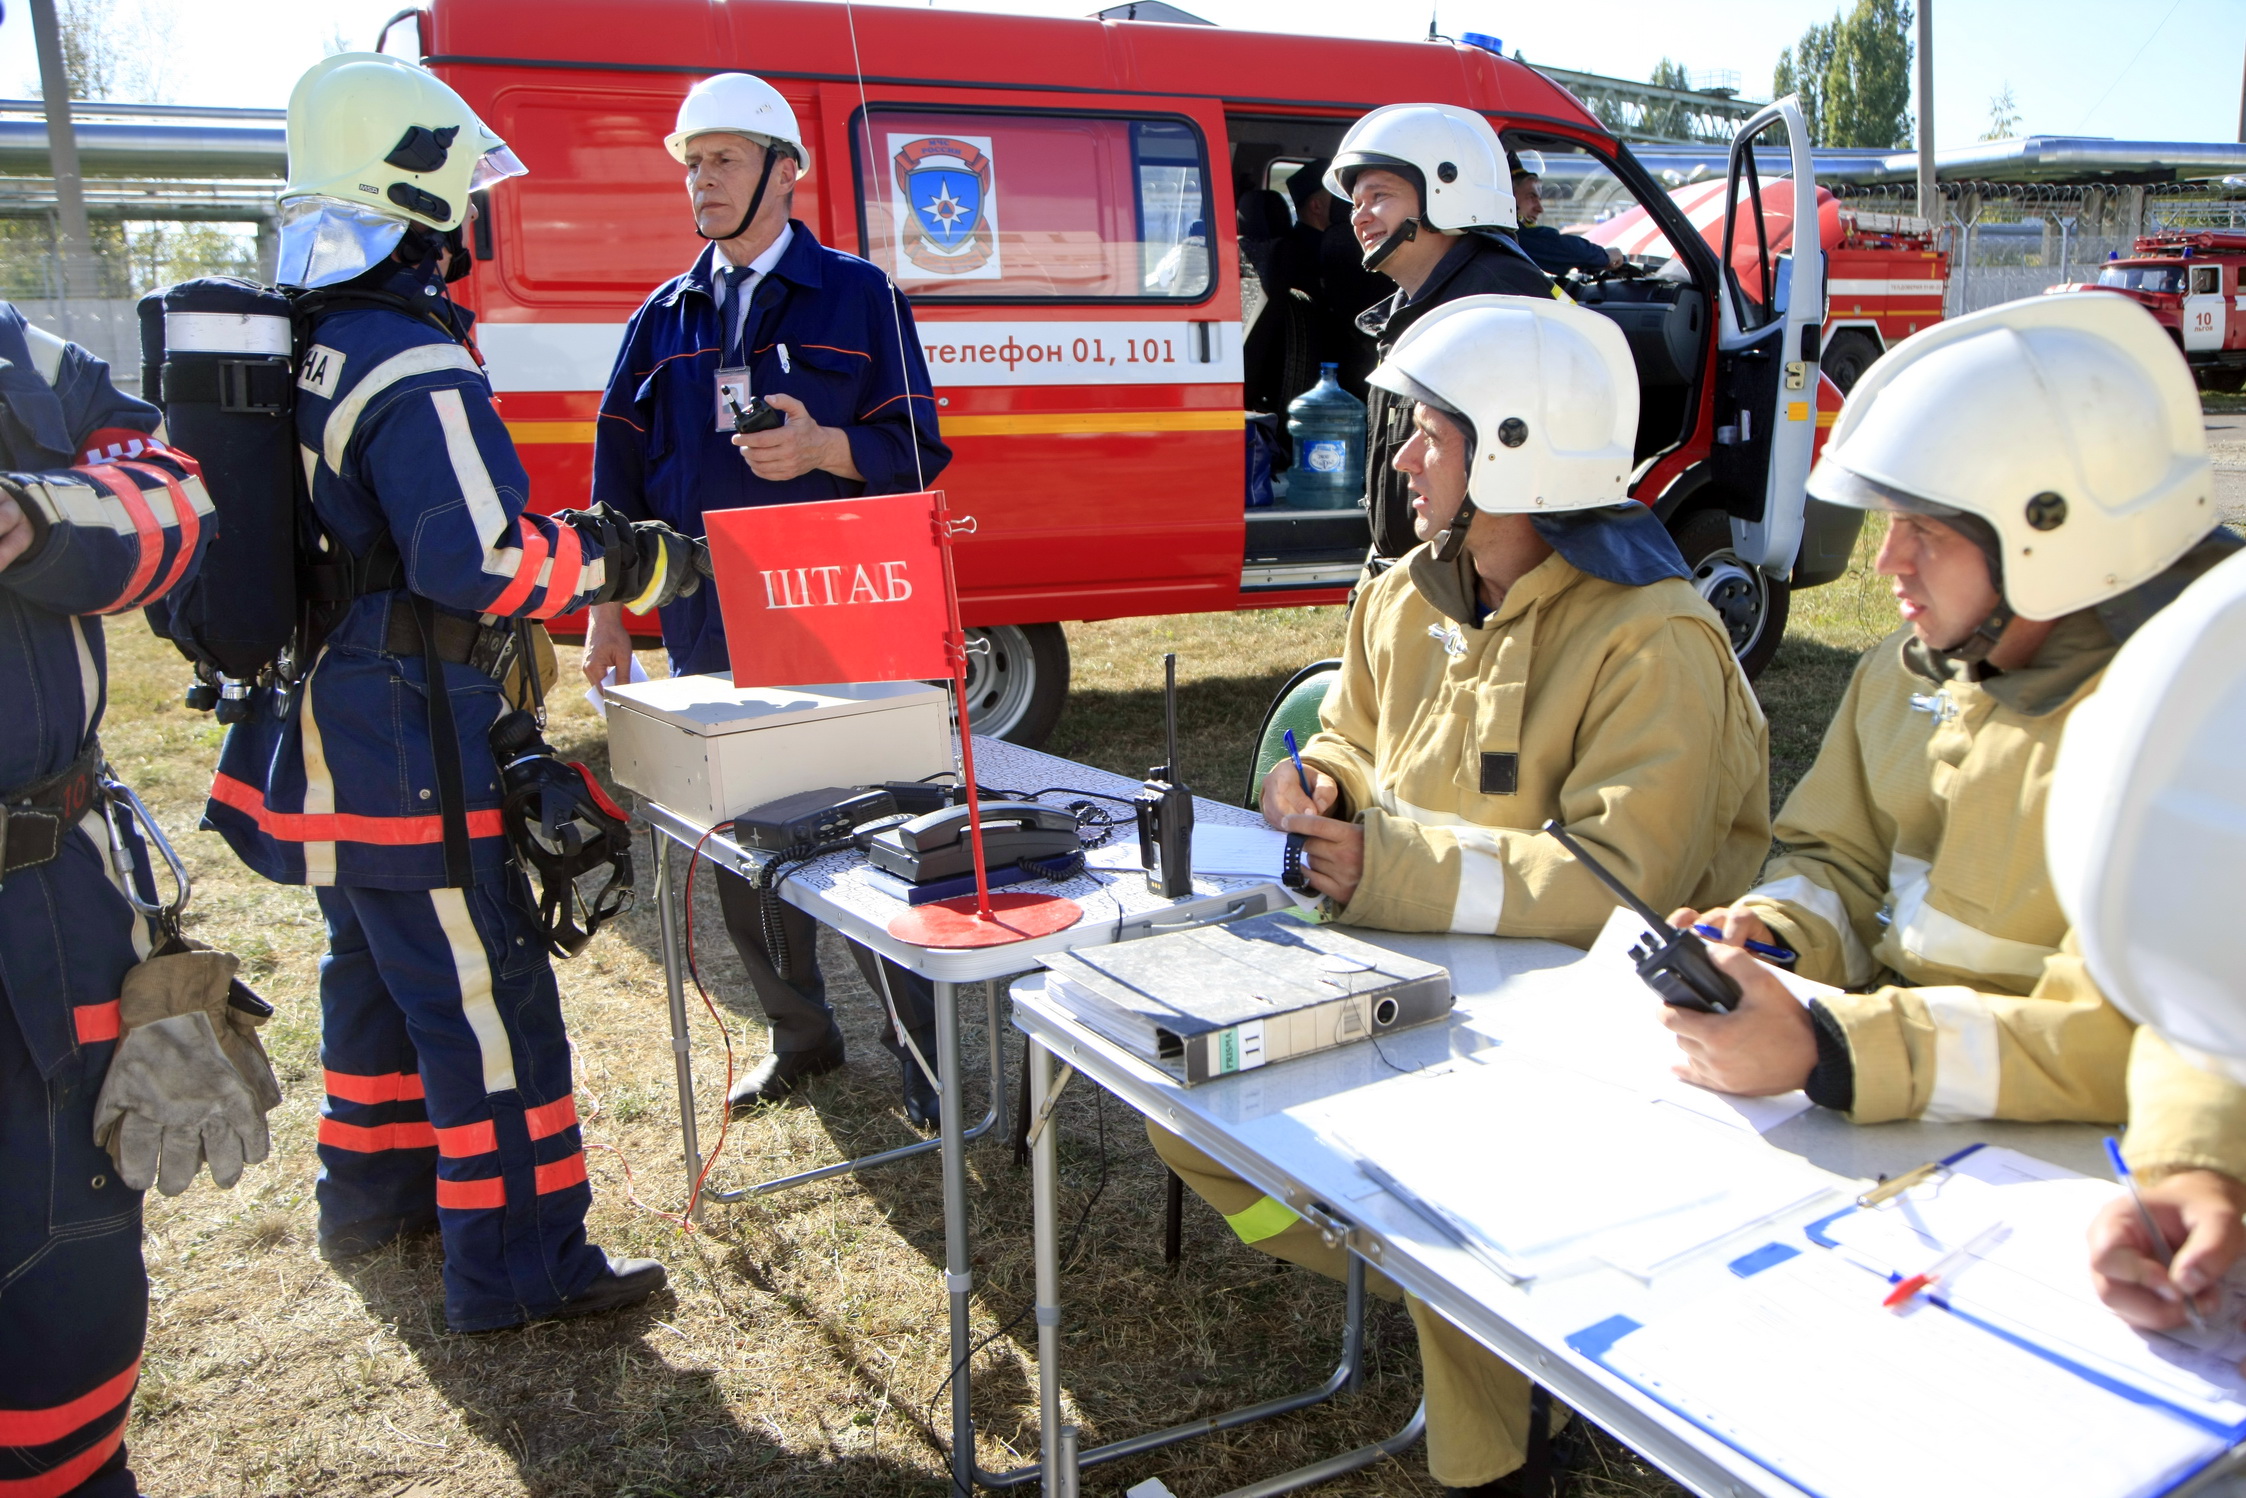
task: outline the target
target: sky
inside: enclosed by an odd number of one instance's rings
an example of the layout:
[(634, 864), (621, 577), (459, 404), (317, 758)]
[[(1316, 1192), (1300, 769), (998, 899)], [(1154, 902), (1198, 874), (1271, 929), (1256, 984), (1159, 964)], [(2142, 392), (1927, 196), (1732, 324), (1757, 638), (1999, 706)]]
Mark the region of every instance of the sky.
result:
[[(1934, 0), (1937, 146), (1967, 145), (1988, 129), (1991, 98), (2010, 87), (2026, 133), (2099, 135), (2134, 140), (2232, 141), (2239, 138), (2242, 71), (2246, 73), (2246, 0)], [(1732, 70), (1748, 95), (1767, 96), (1772, 65), (1808, 25), (1832, 18), (1835, 0), (1600, 0), (1595, 4), (1504, 4), (1489, 0), (1433, 0), (1441, 31), (1491, 33), (1534, 63), (1640, 79), (1665, 55), (1696, 71)], [(172, 103), (283, 106), (296, 75), (337, 45), (363, 49), (404, 0), (273, 0), (247, 7), (238, 0), (95, 0), (146, 43), (132, 49), (148, 90)], [(1179, 0), (1185, 8), (1229, 28), (1405, 40), (1426, 34), (1428, 3), (1370, 4), (1363, 0)], [(17, 0), (0, 20), (0, 86), (25, 96), (38, 76), (27, 5)], [(937, 8), (1068, 16), (1087, 14), (1100, 0), (931, 0)], [(877, 16), (881, 5), (860, 4), (862, 16)]]

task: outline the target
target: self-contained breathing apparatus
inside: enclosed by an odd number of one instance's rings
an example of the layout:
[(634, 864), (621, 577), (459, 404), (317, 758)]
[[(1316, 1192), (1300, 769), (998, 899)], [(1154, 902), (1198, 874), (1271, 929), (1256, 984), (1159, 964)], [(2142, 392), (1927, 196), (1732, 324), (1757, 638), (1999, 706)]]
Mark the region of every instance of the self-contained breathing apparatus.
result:
[[(148, 613), (151, 626), (191, 660), (196, 675), (185, 702), (229, 725), (247, 719), (265, 694), (277, 716), (291, 713), (328, 632), (360, 596), (404, 588), (403, 559), (387, 534), (365, 555), (352, 556), (318, 518), (298, 450), (294, 407), (297, 376), (314, 346), (314, 325), (328, 312), (373, 307), (395, 311), (468, 341), (435, 310), (391, 294), (347, 285), (310, 290), (264, 287), (232, 277), (194, 279), (147, 295), (140, 303), (144, 389), (164, 413), (170, 438), (200, 456), (221, 524), (197, 579)], [(582, 765), (562, 762), (543, 738), (544, 706), (535, 626), (520, 620), (481, 623), (446, 614), (410, 591), (393, 614), (388, 649), (424, 658), (428, 681), (441, 682), (446, 660), (467, 664), (500, 683), (511, 702), (489, 733), (504, 785), (503, 821), (512, 855), (539, 884), (541, 928), (555, 955), (572, 956), (631, 903), (633, 878), (628, 818)], [(448, 884), (471, 883), (465, 784), (448, 692), (427, 694)], [(631, 525), (597, 510), (564, 517), (611, 549), (619, 582), (664, 569), (637, 565)], [(426, 255), (444, 255), (448, 282), (467, 272), (457, 231), (445, 236), (416, 226)], [(610, 876), (578, 920), (577, 878), (605, 866)]]

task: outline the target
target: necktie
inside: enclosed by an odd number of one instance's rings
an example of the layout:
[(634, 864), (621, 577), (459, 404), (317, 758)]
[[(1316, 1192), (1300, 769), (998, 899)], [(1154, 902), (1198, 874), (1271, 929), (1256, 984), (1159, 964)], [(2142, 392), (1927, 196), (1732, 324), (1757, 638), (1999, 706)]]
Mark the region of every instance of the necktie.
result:
[(746, 364), (744, 347), (747, 304), (752, 294), (752, 283), (756, 273), (751, 267), (730, 267), (721, 273), (725, 287), (725, 298), (721, 315), (724, 319), (725, 331), (722, 362), (725, 367), (737, 368)]

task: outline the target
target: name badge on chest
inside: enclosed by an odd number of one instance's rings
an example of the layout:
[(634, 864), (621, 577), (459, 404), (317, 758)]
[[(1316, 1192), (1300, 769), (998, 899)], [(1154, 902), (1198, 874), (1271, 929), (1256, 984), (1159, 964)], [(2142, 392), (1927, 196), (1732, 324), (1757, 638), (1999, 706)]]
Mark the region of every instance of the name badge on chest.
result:
[(734, 407), (747, 411), (751, 402), (750, 372), (747, 367), (719, 368), (715, 374), (715, 430), (729, 434), (735, 431)]

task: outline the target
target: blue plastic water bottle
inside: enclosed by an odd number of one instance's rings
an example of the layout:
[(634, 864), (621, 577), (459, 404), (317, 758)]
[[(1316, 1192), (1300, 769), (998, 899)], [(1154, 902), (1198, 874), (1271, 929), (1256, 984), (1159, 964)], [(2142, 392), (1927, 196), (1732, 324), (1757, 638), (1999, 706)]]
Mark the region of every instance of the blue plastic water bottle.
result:
[(1366, 435), (1366, 406), (1338, 385), (1336, 363), (1322, 363), (1319, 382), (1289, 404), (1288, 429), (1294, 444), (1294, 466), (1288, 477), (1287, 505), (1298, 508), (1335, 509), (1358, 505), (1364, 491), (1364, 454)]

